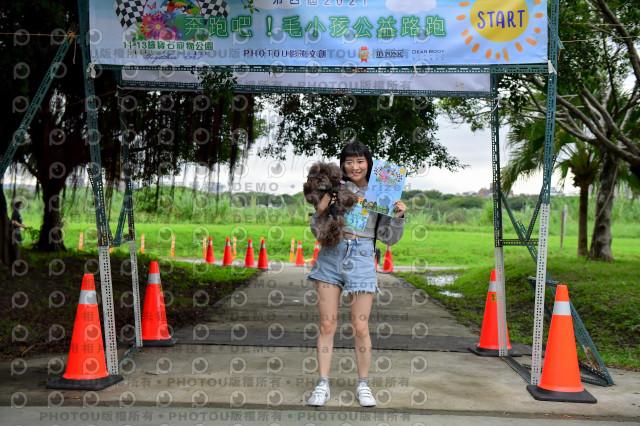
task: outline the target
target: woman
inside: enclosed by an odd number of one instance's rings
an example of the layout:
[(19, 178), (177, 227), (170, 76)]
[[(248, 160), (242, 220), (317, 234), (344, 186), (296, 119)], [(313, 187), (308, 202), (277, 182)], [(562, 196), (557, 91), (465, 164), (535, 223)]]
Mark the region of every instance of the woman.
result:
[[(359, 378), (356, 393), (361, 406), (375, 406), (376, 402), (368, 385), (368, 378), (372, 349), (368, 323), (374, 292), (379, 291), (375, 268), (374, 231), (377, 222), (377, 239), (388, 245), (394, 245), (402, 236), (404, 229), (406, 205), (400, 200), (396, 200), (394, 204), (395, 217), (380, 215), (379, 220), (377, 213), (370, 213), (364, 230), (359, 231), (349, 228), (345, 229), (345, 238), (334, 247), (328, 249), (323, 247), (320, 251), (308, 279), (315, 280), (320, 321), (319, 334), (317, 341), (317, 352), (319, 371), (319, 382), (308, 401), (308, 405), (323, 406), (330, 396), (328, 377), (332, 355), (334, 335), (337, 327), (338, 309), (341, 293), (349, 293), (351, 309), (351, 321), (354, 333), (357, 366)], [(340, 165), (347, 188), (352, 191), (361, 199), (366, 193), (373, 163), (370, 151), (362, 142), (354, 141), (345, 146), (340, 155)], [(311, 229), (316, 237), (315, 219), (327, 209), (331, 199), (327, 193), (316, 208), (316, 212), (311, 219)]]
[(20, 246), (22, 243), (22, 236), (20, 230), (28, 228), (27, 226), (22, 223), (22, 218), (20, 212), (23, 208), (23, 204), (20, 200), (13, 203), (13, 209), (11, 218), (12, 230), (12, 237), (11, 241), (12, 251), (12, 260), (20, 259)]

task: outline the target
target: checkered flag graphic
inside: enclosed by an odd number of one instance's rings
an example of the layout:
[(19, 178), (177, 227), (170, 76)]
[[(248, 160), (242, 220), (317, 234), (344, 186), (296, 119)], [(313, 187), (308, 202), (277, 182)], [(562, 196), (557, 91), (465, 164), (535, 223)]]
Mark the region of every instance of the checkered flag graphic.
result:
[(114, 4), (114, 8), (117, 15), (120, 20), (120, 23), (123, 28), (127, 28), (130, 26), (142, 21), (142, 17), (144, 8), (144, 0), (116, 0)]
[(226, 1), (222, 0), (200, 0), (201, 10), (201, 15), (207, 20), (211, 17), (220, 16), (227, 17), (229, 12), (229, 6)]

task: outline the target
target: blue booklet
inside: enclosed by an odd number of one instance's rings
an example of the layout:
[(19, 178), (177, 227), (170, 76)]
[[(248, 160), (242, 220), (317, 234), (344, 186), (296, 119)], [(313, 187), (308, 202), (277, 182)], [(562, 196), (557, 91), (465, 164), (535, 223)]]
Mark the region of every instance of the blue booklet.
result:
[(379, 160), (374, 160), (367, 190), (364, 197), (359, 199), (357, 204), (352, 208), (346, 212), (344, 216), (348, 227), (357, 230), (364, 230), (371, 212), (392, 216), (396, 216), (393, 210), (395, 200), (400, 200), (406, 177), (406, 168)]

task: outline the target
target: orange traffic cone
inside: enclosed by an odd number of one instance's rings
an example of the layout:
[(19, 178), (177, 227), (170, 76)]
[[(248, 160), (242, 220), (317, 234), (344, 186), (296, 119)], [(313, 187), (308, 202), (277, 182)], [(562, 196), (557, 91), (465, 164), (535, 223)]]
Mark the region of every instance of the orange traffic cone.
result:
[(298, 241), (295, 263), (293, 264), (296, 266), (304, 266), (304, 258), (302, 249), (302, 245), (301, 241)]
[(254, 256), (253, 248), (252, 244), (252, 240), (250, 237), (248, 240), (248, 245), (245, 258), (245, 267), (255, 267)]
[(389, 245), (387, 245), (387, 249), (386, 249), (383, 267), (382, 273), (389, 273), (394, 271), (393, 264), (393, 260), (391, 250)]
[(313, 257), (311, 263), (313, 265), (317, 259), (317, 258), (319, 251), (320, 250), (318, 241), (315, 241), (314, 248)]
[(552, 318), (550, 325), (545, 357), (540, 381), (537, 385), (528, 385), (527, 390), (536, 400), (564, 402), (593, 403), (597, 402), (596, 398), (583, 388), (581, 382), (571, 311), (567, 285), (558, 285), (555, 300)]
[[(497, 271), (493, 269), (491, 275), (488, 293), (486, 299), (483, 323), (480, 340), (479, 344), (475, 347), (468, 347), (469, 351), (479, 356), (490, 357), (495, 357), (499, 356), (499, 342), (497, 296), (498, 283), (497, 276)], [(522, 356), (517, 351), (513, 350), (510, 344), (507, 326), (507, 349), (510, 356), (515, 357)]]
[(166, 316), (165, 305), (160, 276), (159, 269), (157, 261), (152, 261), (150, 267), (145, 297), (141, 323), (143, 346), (174, 346), (177, 340), (170, 337)]
[(107, 372), (102, 334), (95, 288), (94, 278), (93, 274), (85, 274), (83, 279), (67, 363), (66, 372), (62, 377), (53, 379), (47, 381), (46, 387), (56, 389), (88, 390), (97, 391), (123, 380), (122, 375), (111, 375)]
[(209, 237), (209, 241), (207, 249), (206, 258), (206, 262), (210, 264), (214, 264), (215, 263), (215, 259), (212, 241), (212, 237)]
[(375, 270), (378, 271), (378, 262), (377, 253), (375, 256)]
[(229, 236), (226, 239), (224, 255), (223, 256), (223, 266), (228, 266), (232, 265), (233, 261), (233, 255), (231, 251), (230, 240)]
[(268, 264), (266, 248), (264, 238), (261, 238), (261, 245), (259, 253), (258, 265), (257, 267), (258, 269), (267, 270), (269, 269)]

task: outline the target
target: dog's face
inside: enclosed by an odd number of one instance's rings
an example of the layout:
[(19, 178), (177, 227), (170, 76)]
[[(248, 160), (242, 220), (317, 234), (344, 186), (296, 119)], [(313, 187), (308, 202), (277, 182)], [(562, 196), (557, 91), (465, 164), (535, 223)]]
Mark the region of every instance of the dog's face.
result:
[[(338, 166), (336, 164), (317, 162), (310, 168), (307, 180), (303, 187), (303, 191), (308, 202), (317, 202), (323, 196), (325, 191), (331, 189), (340, 184), (341, 172)], [(310, 200), (311, 197), (314, 201)]]

